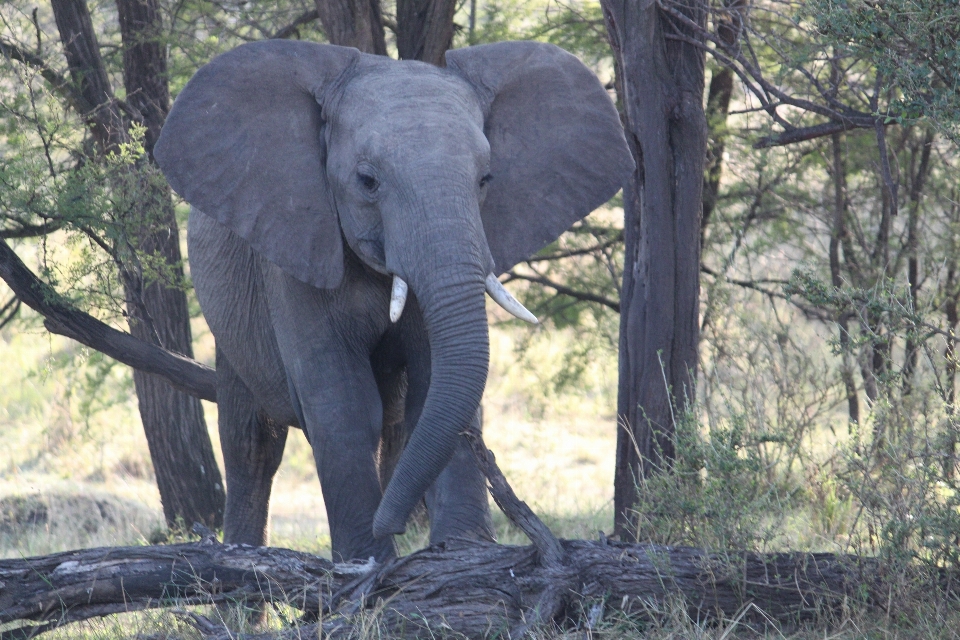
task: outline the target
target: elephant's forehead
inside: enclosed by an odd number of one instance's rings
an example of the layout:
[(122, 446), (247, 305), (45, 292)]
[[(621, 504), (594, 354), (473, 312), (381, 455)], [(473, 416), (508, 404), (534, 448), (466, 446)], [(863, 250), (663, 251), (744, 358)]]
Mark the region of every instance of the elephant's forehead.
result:
[(452, 119), (482, 125), (483, 117), (475, 92), (465, 81), (450, 72), (421, 63), (390, 61), (365, 70), (346, 86), (343, 93), (340, 112), (343, 118), (365, 123), (388, 122), (393, 128), (402, 122), (401, 116), (405, 116), (411, 125), (428, 123), (432, 120)]

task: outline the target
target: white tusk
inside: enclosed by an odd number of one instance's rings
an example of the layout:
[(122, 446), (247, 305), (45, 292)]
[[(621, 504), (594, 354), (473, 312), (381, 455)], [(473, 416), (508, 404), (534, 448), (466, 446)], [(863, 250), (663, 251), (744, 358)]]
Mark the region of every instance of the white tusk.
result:
[(408, 285), (403, 279), (394, 274), (393, 280), (391, 298), (389, 310), (389, 316), (392, 323), (396, 323), (401, 317), (406, 301), (408, 290)]
[(532, 324), (539, 324), (538, 318), (528, 310), (507, 291), (497, 278), (495, 274), (491, 272), (487, 277), (485, 282), (486, 286), (486, 290), (493, 300), (498, 303), (501, 307), (516, 317)]

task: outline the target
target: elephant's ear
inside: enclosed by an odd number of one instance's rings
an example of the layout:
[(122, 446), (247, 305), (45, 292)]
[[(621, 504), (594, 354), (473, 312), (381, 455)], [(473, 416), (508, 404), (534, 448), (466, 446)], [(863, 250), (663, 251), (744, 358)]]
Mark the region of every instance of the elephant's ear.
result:
[(153, 153), (173, 189), (192, 205), (237, 233), (262, 255), (299, 280), (319, 287), (330, 288), (339, 285), (343, 274), (343, 249), (339, 224), (325, 176), (321, 105), (326, 90), (361, 54), (355, 49), (301, 42), (272, 40), (243, 45), (212, 60), (199, 70), (180, 93), (166, 121)]
[(556, 239), (565, 230), (613, 196), (634, 167), (616, 109), (600, 82), (576, 57), (555, 46), (536, 42), (503, 42), (448, 51), (446, 57), (448, 68), (462, 76), (475, 87), (485, 111), (485, 132), (491, 148), (491, 181), (480, 213), (498, 274), (502, 273)]

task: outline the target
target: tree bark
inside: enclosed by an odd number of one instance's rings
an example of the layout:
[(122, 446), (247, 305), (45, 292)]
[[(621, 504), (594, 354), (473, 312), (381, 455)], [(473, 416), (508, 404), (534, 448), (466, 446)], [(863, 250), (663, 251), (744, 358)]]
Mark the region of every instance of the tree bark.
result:
[[(701, 48), (665, 37), (666, 31), (675, 30), (690, 38), (701, 39), (703, 34), (679, 23), (671, 23), (652, 0), (603, 0), (602, 4), (612, 46), (622, 77), (625, 129), (637, 166), (633, 181), (624, 188), (625, 263), (621, 302), (617, 461), (615, 475), (615, 529), (625, 540), (636, 534), (631, 511), (638, 499), (638, 481), (652, 473), (668, 470), (674, 455), (675, 422), (695, 399), (699, 318), (700, 227), (706, 130), (703, 108), (704, 58)], [(705, 21), (706, 4), (701, 0), (674, 7), (702, 28)]]
[[(167, 523), (173, 527), (179, 519), (188, 526), (197, 521), (215, 528), (221, 526), (225, 500), (221, 475), (213, 451), (199, 399), (172, 389), (160, 378), (136, 369), (134, 379), (140, 410)], [(146, 129), (144, 144), (148, 158), (144, 171), (160, 171), (154, 164), (152, 152), (170, 108), (166, 58), (158, 0), (116, 0), (123, 47), (124, 81), (128, 105), (138, 112)], [(145, 282), (140, 272), (135, 287), (140, 288), (143, 307), (151, 322), (133, 322), (130, 327), (132, 335), (146, 341), (158, 340), (160, 346), (192, 358), (192, 335), (185, 291), (179, 286), (170, 286), (159, 281)], [(160, 258), (175, 285), (182, 283), (184, 274), (172, 194), (168, 185), (147, 181), (147, 193), (140, 213), (139, 248), (142, 253)]]
[[(122, 104), (114, 97), (100, 53), (90, 14), (84, 0), (51, 0), (71, 76), (93, 111), (82, 115), (88, 123), (103, 154), (128, 141), (127, 126), (132, 119), (146, 126), (146, 148), (151, 152), (169, 107), (165, 53), (160, 37), (162, 32), (156, 0), (121, 0), (117, 2), (124, 48), (124, 77), (128, 102)], [(220, 474), (198, 400), (170, 387), (163, 379), (137, 370), (134, 377), (140, 412), (151, 455), (167, 523), (198, 521), (213, 527), (221, 525), (224, 498)], [(131, 333), (136, 337), (188, 357), (193, 354), (185, 293), (181, 289), (158, 282), (145, 282), (136, 260), (127, 257), (120, 269), (125, 290)], [(169, 187), (148, 186), (141, 195), (136, 217), (133, 242), (142, 254), (159, 256), (175, 282), (183, 280), (178, 233)], [(133, 170), (147, 172), (156, 171), (150, 162)]]
[(438, 66), (445, 66), (444, 52), (451, 47), (454, 33), (453, 19), (456, 9), (456, 0), (397, 0), (397, 42), (398, 54), (401, 59), (419, 60)]
[(316, 0), (316, 5), (322, 26), (330, 44), (354, 47), (363, 52), (380, 55), (387, 55), (382, 18), (379, 0)]

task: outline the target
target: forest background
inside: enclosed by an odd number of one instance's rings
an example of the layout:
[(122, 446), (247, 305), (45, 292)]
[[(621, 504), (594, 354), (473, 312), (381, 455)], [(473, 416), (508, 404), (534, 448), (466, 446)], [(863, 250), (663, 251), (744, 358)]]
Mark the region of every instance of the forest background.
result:
[[(675, 405), (670, 472), (642, 478), (632, 529), (638, 539), (724, 550), (818, 550), (862, 553), (887, 558), (902, 580), (902, 623), (947, 630), (943, 609), (921, 609), (909, 594), (924, 587), (917, 570), (960, 565), (960, 507), (956, 397), (960, 224), (956, 167), (959, 9), (949, 2), (728, 1), (711, 6), (701, 46), (708, 50), (704, 99), (708, 129), (701, 226), (699, 356), (696, 390), (671, 389), (692, 402)], [(537, 330), (519, 326), (491, 308), (491, 375), (484, 401), (486, 439), (523, 497), (565, 537), (589, 537), (612, 528), (624, 235), (622, 200), (619, 196), (509, 276), (510, 286), (545, 323)], [(124, 330), (133, 290), (185, 291), (196, 359), (213, 366), (213, 344), (189, 285), (189, 256), (181, 279), (125, 212), (163, 179), (141, 172), (150, 127), (135, 129), (103, 162), (90, 162), (96, 138), (42, 69), (64, 69), (64, 49), (49, 5), (9, 0), (0, 15), (0, 237), (66, 301)], [(3, 555), (29, 555), (78, 546), (165, 539), (164, 516), (129, 368), (43, 328), (43, 321), (0, 285), (0, 544)], [(172, 95), (205, 60), (242, 42), (276, 36), (327, 41), (312, 2), (160, 1)], [(511, 39), (538, 39), (561, 45), (592, 67), (616, 99), (618, 80), (600, 4), (589, 2), (472, 0), (456, 6), (453, 47)], [(303, 437), (291, 437), (274, 495), (272, 544), (322, 552), (329, 545), (312, 457)], [(87, 2), (113, 89), (124, 100), (120, 21), (114, 1)], [(683, 3), (659, 5), (675, 41), (685, 39)], [(397, 55), (396, 9), (389, 1), (381, 6), (388, 51)], [(203, 403), (205, 425), (216, 425), (216, 405)], [(183, 236), (187, 208), (180, 202), (173, 211)], [(11, 52), (10, 44), (44, 64), (30, 64)], [(409, 549), (424, 542), (419, 530), (402, 543)], [(520, 540), (501, 520), (501, 539)]]

